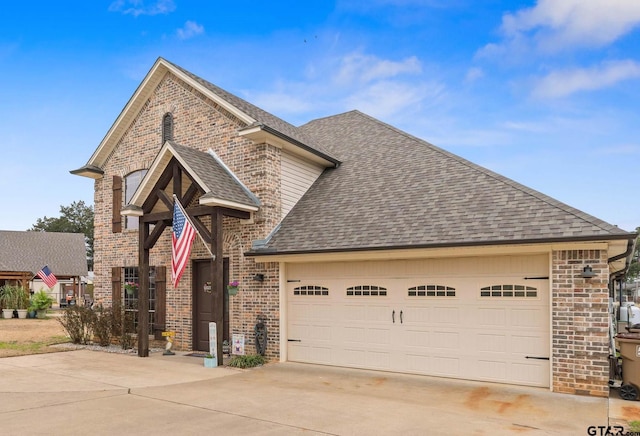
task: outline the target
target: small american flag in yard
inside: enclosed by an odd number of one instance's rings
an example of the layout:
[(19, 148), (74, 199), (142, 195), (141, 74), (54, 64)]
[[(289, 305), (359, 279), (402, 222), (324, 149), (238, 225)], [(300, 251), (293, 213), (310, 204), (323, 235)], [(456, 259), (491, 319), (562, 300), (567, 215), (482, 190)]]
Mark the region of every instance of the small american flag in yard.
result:
[(172, 280), (174, 288), (177, 288), (180, 279), (184, 271), (189, 258), (192, 245), (196, 235), (195, 229), (187, 217), (177, 198), (174, 198), (174, 204), (172, 242)]
[(39, 272), (38, 270), (37, 276), (40, 277), (49, 288), (53, 288), (56, 284), (57, 283), (57, 279), (56, 277), (51, 271), (47, 265), (45, 265)]

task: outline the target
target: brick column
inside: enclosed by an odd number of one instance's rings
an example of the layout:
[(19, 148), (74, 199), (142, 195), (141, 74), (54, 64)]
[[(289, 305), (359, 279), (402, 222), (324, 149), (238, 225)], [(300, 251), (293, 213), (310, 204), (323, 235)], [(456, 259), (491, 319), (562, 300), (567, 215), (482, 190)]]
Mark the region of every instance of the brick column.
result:
[[(609, 350), (608, 278), (609, 274), (606, 250), (568, 250), (553, 252), (551, 285), (552, 299), (552, 338), (553, 344), (551, 365), (553, 377), (552, 384), (553, 391), (566, 393), (604, 397), (609, 396), (609, 364), (608, 360)], [(590, 265), (596, 275), (590, 279), (580, 277), (585, 265)]]

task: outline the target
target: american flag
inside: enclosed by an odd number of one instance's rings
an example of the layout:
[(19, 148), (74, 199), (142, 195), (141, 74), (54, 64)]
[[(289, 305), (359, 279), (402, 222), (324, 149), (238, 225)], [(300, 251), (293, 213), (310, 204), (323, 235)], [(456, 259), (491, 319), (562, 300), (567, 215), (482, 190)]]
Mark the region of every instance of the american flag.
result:
[(172, 242), (172, 280), (174, 288), (177, 288), (180, 279), (184, 271), (189, 258), (192, 245), (196, 235), (195, 229), (188, 219), (177, 198), (175, 198), (174, 203), (173, 221)]
[(39, 272), (38, 270), (37, 276), (40, 277), (49, 288), (53, 288), (56, 284), (57, 283), (57, 279), (56, 277), (51, 271), (47, 265), (45, 265)]

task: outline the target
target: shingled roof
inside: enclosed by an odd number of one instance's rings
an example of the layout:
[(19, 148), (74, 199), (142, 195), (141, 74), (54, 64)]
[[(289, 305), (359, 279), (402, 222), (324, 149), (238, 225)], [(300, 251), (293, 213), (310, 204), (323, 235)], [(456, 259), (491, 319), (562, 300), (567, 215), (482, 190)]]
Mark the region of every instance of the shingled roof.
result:
[(280, 226), (256, 253), (294, 253), (399, 248), (473, 245), (578, 240), (629, 239), (631, 234), (603, 221), (437, 147), (357, 111), (312, 121), (299, 128), (343, 163), (337, 169), (327, 169), (284, 219)]
[(202, 152), (192, 148), (180, 145), (170, 140), (171, 146), (184, 161), (187, 167), (202, 184), (201, 188), (205, 190), (202, 200), (220, 200), (245, 206), (256, 210), (260, 205), (259, 199), (247, 188), (235, 176), (220, 160), (216, 158), (212, 151), (208, 152)]
[(26, 231), (0, 231), (0, 272), (31, 272), (34, 276), (43, 266), (48, 265), (51, 271), (58, 277), (75, 277), (87, 275), (87, 262), (84, 234)]

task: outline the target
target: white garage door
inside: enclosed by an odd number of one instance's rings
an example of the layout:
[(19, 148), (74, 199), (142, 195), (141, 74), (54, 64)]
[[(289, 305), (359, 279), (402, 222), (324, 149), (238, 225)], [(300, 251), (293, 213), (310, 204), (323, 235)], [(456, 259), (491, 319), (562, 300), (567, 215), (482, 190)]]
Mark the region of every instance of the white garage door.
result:
[[(503, 258), (494, 258), (494, 274), (487, 274), (483, 265), (472, 259), (414, 262), (407, 267), (406, 262), (368, 262), (326, 265), (300, 264), (287, 266), (287, 318), (288, 360), (303, 362), (480, 380), (545, 387), (549, 385), (549, 281), (541, 277), (547, 256), (528, 258), (533, 266), (529, 274), (517, 270), (526, 268), (526, 258), (514, 263)], [(445, 262), (450, 270), (465, 267), (478, 270), (477, 274), (452, 274), (419, 274), (421, 265)], [(411, 276), (392, 277), (394, 269)], [(437, 269), (437, 265), (431, 265), (424, 270)], [(496, 266), (500, 260), (505, 264), (501, 268)]]

